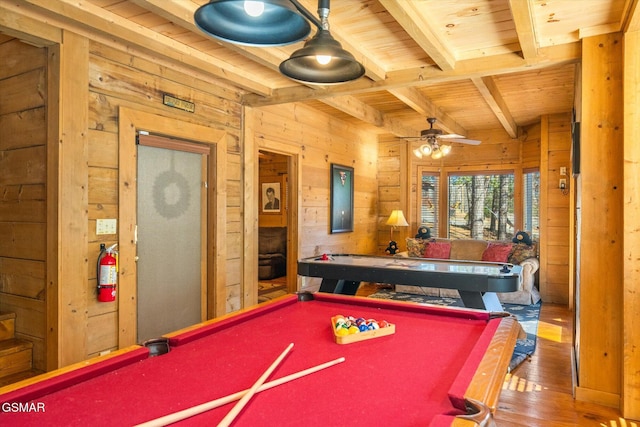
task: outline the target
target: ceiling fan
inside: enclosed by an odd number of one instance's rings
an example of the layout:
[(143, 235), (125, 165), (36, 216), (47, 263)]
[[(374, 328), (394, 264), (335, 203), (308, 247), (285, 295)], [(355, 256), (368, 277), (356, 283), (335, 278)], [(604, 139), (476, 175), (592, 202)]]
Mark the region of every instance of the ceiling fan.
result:
[(477, 145), (481, 143), (481, 141), (468, 139), (461, 135), (453, 134), (445, 134), (442, 130), (433, 128), (433, 126), (436, 122), (436, 118), (430, 117), (426, 119), (430, 125), (429, 129), (422, 130), (419, 137), (408, 137), (402, 138), (411, 141), (425, 142), (417, 148), (413, 150), (414, 154), (419, 158), (430, 155), (434, 159), (439, 159), (447, 155), (451, 150), (451, 146), (442, 143), (442, 139), (448, 142), (455, 142), (473, 145)]

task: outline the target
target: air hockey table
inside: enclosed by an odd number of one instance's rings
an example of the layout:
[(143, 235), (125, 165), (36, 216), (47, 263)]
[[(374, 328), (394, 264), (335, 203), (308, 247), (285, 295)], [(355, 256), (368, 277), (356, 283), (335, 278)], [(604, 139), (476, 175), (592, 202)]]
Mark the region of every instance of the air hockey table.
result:
[(493, 311), (504, 311), (495, 293), (514, 292), (519, 289), (522, 279), (522, 266), (504, 263), (466, 261), (348, 254), (327, 254), (298, 260), (298, 274), (307, 277), (322, 278), (320, 292), (354, 295), (362, 282), (371, 282), (452, 289), (456, 289), (466, 307)]

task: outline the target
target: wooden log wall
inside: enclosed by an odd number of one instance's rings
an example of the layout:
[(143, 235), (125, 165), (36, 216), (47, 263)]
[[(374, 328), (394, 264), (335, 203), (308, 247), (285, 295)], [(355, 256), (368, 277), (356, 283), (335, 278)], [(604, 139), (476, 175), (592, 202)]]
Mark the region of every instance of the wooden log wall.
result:
[[(241, 308), (238, 296), (242, 285), (241, 262), (242, 164), (241, 160), (242, 110), (239, 92), (231, 86), (202, 80), (116, 46), (105, 46), (68, 32), (58, 56), (63, 60), (48, 64), (47, 49), (30, 46), (4, 36), (0, 39), (0, 57), (4, 65), (0, 71), (0, 188), (3, 195), (0, 206), (0, 310), (17, 312), (17, 332), (35, 342), (35, 368), (49, 369), (75, 362), (118, 347), (118, 303), (97, 303), (96, 298), (96, 262), (100, 243), (110, 244), (118, 242), (119, 235), (96, 236), (96, 220), (102, 218), (118, 218), (118, 108), (125, 107), (225, 132), (226, 212), (226, 263), (237, 268), (228, 268), (221, 294), (223, 313)], [(46, 121), (47, 75), (54, 80), (55, 88), (61, 87), (59, 110), (57, 96), (48, 109), (62, 112), (61, 125), (60, 163), (47, 167), (47, 153), (57, 158), (57, 151), (47, 149), (47, 138), (57, 144), (57, 127)], [(64, 202), (60, 208), (61, 234), (47, 231), (47, 194), (58, 193)], [(191, 113), (162, 105), (163, 93), (196, 103), (196, 112)], [(56, 319), (60, 317), (60, 331), (45, 350), (44, 340), (48, 317)], [(47, 273), (56, 286), (60, 278), (59, 295), (54, 286), (47, 302), (45, 288)], [(60, 254), (47, 251), (47, 241), (55, 241), (61, 235)], [(60, 85), (58, 80), (81, 83)]]
[(394, 229), (393, 238), (397, 244), (400, 251), (406, 250), (405, 243), (407, 235), (415, 235), (415, 222), (411, 221), (410, 211), (407, 188), (411, 178), (407, 173), (408, 155), (407, 142), (393, 138), (385, 139), (381, 137), (378, 143), (378, 196), (377, 241), (377, 255), (383, 255), (390, 242), (391, 234), (390, 226), (385, 225), (392, 211), (398, 209), (402, 210), (410, 227), (398, 227)]
[[(545, 213), (540, 217), (540, 290), (542, 301), (565, 304), (569, 304), (569, 296), (573, 294), (570, 290), (569, 272), (571, 264), (569, 260), (569, 253), (570, 241), (573, 237), (573, 232), (570, 225), (573, 212), (570, 212), (571, 198), (571, 192), (569, 187), (571, 182), (571, 114), (560, 114), (542, 117), (541, 128), (542, 132), (541, 145), (542, 153), (540, 191), (540, 210)], [(567, 186), (564, 191), (559, 188), (559, 179), (566, 179)], [(566, 175), (561, 175), (560, 170), (562, 167), (566, 168)]]
[(47, 99), (47, 50), (22, 43), (16, 39), (0, 34), (0, 127), (0, 230), (0, 312), (16, 312), (16, 336), (34, 342), (33, 363), (34, 369), (45, 370), (46, 290), (45, 272), (46, 252), (46, 163), (47, 125), (45, 119)]
[[(169, 118), (225, 130), (227, 134), (227, 238), (229, 248), (238, 247), (241, 240), (239, 224), (242, 199), (241, 190), (241, 153), (240, 144), (242, 115), (238, 92), (228, 86), (212, 84), (161, 65), (92, 41), (90, 45), (89, 68), (89, 184), (88, 188), (89, 228), (89, 281), (87, 285), (90, 332), (88, 352), (89, 357), (106, 349), (117, 348), (117, 304), (98, 303), (96, 297), (96, 274), (94, 261), (97, 257), (100, 243), (112, 244), (118, 241), (118, 235), (95, 236), (95, 221), (99, 218), (118, 218), (118, 107), (124, 106), (146, 112), (155, 113)], [(195, 109), (193, 113), (161, 105), (164, 93), (195, 103)], [(227, 288), (226, 295), (238, 294), (241, 283), (240, 269), (227, 269), (227, 282), (215, 285)], [(228, 265), (238, 265), (242, 251), (229, 250), (227, 261)], [(240, 308), (236, 302), (227, 300), (227, 312)]]
[[(300, 194), (297, 206), (297, 229), (298, 259), (328, 253), (351, 253), (372, 254), (376, 252), (376, 218), (378, 206), (377, 157), (378, 152), (376, 136), (367, 131), (356, 128), (302, 104), (288, 104), (271, 107), (264, 107), (247, 111), (248, 126), (251, 130), (246, 136), (247, 144), (253, 143), (258, 148), (272, 149), (299, 157), (298, 176), (289, 177), (293, 183), (298, 182), (297, 188), (292, 184), (292, 191)], [(354, 167), (354, 232), (330, 234), (330, 167), (332, 163)], [(313, 290), (319, 286), (319, 280), (303, 280), (300, 285), (306, 290)], [(254, 168), (248, 163), (244, 165), (248, 172)]]

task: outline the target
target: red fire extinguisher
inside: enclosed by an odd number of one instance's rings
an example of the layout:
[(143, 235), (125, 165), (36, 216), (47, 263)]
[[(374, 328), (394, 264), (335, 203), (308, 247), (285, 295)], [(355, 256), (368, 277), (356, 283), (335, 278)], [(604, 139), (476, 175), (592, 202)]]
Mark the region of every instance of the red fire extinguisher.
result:
[(98, 282), (97, 286), (98, 290), (98, 301), (103, 302), (114, 302), (116, 297), (117, 273), (117, 252), (115, 251), (116, 243), (105, 250), (105, 244), (101, 244), (101, 250), (98, 259), (98, 273), (97, 271)]

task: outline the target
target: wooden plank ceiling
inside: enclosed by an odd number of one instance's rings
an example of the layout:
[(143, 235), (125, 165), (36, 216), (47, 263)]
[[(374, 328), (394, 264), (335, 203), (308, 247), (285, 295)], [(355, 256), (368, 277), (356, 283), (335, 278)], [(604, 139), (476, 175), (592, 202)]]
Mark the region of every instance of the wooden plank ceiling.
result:
[[(304, 86), (281, 75), (277, 66), (303, 44), (271, 48), (246, 47), (229, 44), (210, 38), (197, 29), (193, 20), (193, 12), (208, 0), (0, 0), (0, 31), (11, 35), (11, 28), (2, 26), (3, 22), (32, 18), (87, 34), (101, 41), (131, 46), (187, 69), (195, 75), (209, 79), (229, 81), (243, 90), (245, 104), (255, 106), (301, 101), (358, 125), (373, 126), (378, 132), (413, 137), (427, 127), (426, 116), (437, 116), (439, 129), (473, 138), (474, 132), (502, 127), (511, 138), (517, 137), (519, 128), (537, 122), (541, 115), (572, 111), (576, 70), (581, 57), (580, 37), (623, 31), (635, 12), (637, 0), (333, 0), (329, 17), (332, 35), (366, 67), (366, 76), (354, 82), (330, 86)], [(317, 0), (298, 0), (305, 8), (315, 14)]]

